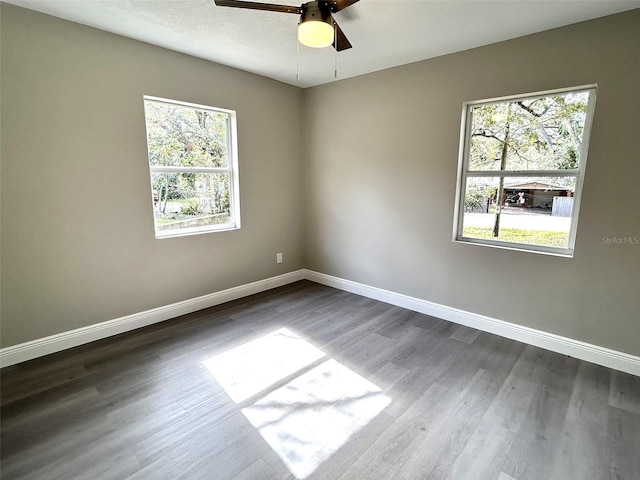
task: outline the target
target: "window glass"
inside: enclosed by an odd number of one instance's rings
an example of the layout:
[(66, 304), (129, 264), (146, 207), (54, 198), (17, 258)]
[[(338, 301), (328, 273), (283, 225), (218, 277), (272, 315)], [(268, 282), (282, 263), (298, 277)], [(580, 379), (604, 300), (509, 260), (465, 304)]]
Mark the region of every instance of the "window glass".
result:
[(574, 169), (578, 167), (589, 97), (589, 92), (577, 92), (479, 105), (471, 107), (472, 125), (470, 135), (469, 170), (543, 170)]
[[(575, 177), (507, 177), (469, 177), (466, 184), (462, 231), (464, 237), (561, 248), (565, 249), (569, 247), (569, 238), (575, 187)], [(501, 215), (496, 226), (497, 196), (502, 181)]]

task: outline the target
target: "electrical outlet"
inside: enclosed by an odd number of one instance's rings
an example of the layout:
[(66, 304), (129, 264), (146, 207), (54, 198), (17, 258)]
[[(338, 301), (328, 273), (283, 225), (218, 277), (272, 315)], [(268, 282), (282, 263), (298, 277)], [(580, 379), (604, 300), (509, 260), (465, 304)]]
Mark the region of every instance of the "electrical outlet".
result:
[(277, 253), (276, 258), (277, 263), (279, 264), (283, 262), (283, 257), (282, 253)]

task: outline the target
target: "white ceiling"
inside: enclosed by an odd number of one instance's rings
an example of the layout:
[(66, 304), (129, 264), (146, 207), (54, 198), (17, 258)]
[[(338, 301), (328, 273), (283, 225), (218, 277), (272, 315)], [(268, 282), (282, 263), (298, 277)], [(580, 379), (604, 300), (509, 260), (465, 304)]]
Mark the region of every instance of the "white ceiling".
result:
[[(314, 49), (300, 46), (298, 56), (296, 37), (297, 15), (216, 6), (212, 0), (2, 0), (9, 3), (101, 29), (145, 42), (303, 87), (313, 86), (334, 81), (335, 52), (332, 48)], [(414, 0), (362, 0), (337, 14), (335, 18), (354, 47), (337, 54), (338, 78), (346, 78), (488, 44), (640, 7), (640, 0)], [(300, 6), (301, 0), (268, 0), (268, 2)], [(300, 81), (295, 80), (297, 70), (300, 74)]]

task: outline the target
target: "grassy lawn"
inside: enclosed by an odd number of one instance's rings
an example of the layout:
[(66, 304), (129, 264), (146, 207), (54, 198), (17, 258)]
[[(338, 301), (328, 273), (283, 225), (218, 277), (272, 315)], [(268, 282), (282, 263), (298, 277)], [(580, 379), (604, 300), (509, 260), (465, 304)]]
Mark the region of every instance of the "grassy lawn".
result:
[(487, 239), (492, 239), (509, 242), (523, 243), (537, 245), (566, 248), (568, 244), (568, 232), (528, 230), (500, 228), (500, 234), (497, 238), (492, 235), (492, 228), (488, 227), (470, 227), (465, 228), (463, 233), (465, 237)]

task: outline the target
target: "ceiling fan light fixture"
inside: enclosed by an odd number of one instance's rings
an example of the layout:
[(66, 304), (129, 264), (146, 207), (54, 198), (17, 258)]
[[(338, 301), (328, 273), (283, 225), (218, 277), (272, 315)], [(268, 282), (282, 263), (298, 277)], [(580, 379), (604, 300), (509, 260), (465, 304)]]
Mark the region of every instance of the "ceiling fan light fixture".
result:
[(306, 46), (314, 48), (322, 48), (330, 46), (334, 42), (335, 36), (335, 32), (330, 12), (321, 10), (316, 3), (309, 2), (304, 8), (298, 27), (298, 41)]
[(332, 14), (339, 12), (359, 1), (360, 0), (310, 0), (298, 7), (290, 5), (275, 4), (245, 0), (213, 0), (217, 6), (269, 11), (300, 15), (298, 26), (297, 38), (299, 42), (306, 46), (314, 48), (322, 48), (332, 45), (338, 53), (353, 47), (340, 27), (332, 18)]
[(334, 30), (333, 26), (326, 22), (313, 20), (315, 21), (307, 21), (299, 24), (298, 29), (298, 38), (299, 42), (306, 46), (314, 48), (322, 48), (330, 46), (334, 40)]

